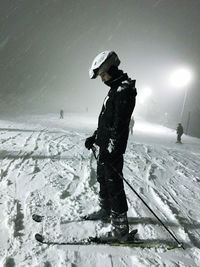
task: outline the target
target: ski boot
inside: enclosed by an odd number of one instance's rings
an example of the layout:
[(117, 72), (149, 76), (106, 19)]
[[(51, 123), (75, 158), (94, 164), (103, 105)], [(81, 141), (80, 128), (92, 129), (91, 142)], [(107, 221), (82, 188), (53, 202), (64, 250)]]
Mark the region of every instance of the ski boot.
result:
[(111, 220), (112, 230), (112, 234), (117, 240), (122, 241), (122, 242), (127, 240), (129, 236), (129, 226), (128, 222), (127, 213), (126, 212), (122, 213), (121, 214), (113, 211), (111, 213)]
[(85, 219), (88, 220), (100, 220), (104, 222), (110, 222), (110, 218), (111, 212), (109, 201), (108, 199), (104, 199), (100, 197), (99, 200), (99, 204), (100, 208), (99, 210), (94, 212), (90, 214), (85, 216)]
[(129, 242), (131, 243), (132, 242), (135, 240), (135, 236), (139, 230), (135, 229), (130, 232), (129, 231), (129, 227), (128, 223), (127, 214), (126, 212), (120, 214), (112, 211), (111, 214), (111, 229), (107, 230), (106, 228), (102, 229), (104, 233), (99, 236), (99, 240), (103, 243), (121, 243), (121, 244)]
[(85, 220), (100, 220), (104, 222), (109, 222), (110, 220), (110, 210), (107, 210), (103, 208), (100, 208), (99, 210), (85, 216), (84, 217)]

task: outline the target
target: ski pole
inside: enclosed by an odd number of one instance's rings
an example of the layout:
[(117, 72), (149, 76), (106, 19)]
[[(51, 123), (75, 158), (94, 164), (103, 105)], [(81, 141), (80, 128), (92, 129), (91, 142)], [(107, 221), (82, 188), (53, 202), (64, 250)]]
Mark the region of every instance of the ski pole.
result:
[[(118, 175), (121, 179), (125, 181), (125, 182), (137, 196), (150, 211), (156, 218), (167, 231), (171, 236), (178, 244), (178, 247), (183, 247), (181, 248), (185, 249), (182, 243), (180, 242), (179, 241), (176, 237), (168, 228), (156, 214), (149, 206), (145, 201), (137, 192), (123, 176), (111, 165), (113, 164), (109, 164), (109, 165)], [(92, 151), (96, 160), (97, 160), (96, 151), (96, 149), (93, 145), (92, 150)]]

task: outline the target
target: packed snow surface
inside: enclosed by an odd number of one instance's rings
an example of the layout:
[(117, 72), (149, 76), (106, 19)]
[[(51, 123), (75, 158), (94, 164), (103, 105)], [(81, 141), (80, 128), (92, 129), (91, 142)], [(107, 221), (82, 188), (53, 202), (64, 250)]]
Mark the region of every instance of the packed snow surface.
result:
[[(128, 214), (131, 229), (138, 228), (140, 239), (156, 241), (160, 244), (159, 248), (143, 248), (111, 247), (106, 245), (94, 246), (51, 246), (39, 244), (34, 237), (35, 233), (42, 233), (53, 241), (68, 241), (75, 238), (80, 240), (106, 231), (110, 226), (99, 222), (66, 223), (70, 220), (75, 220), (88, 213), (98, 209), (98, 185), (96, 181), (96, 162), (92, 153), (84, 148), (84, 141), (96, 128), (97, 119), (84, 115), (66, 114), (64, 119), (60, 119), (54, 114), (40, 116), (24, 117), (14, 121), (0, 120), (0, 215), (0, 266), (41, 267), (71, 266), (86, 267), (125, 267), (129, 266), (140, 267), (200, 267), (200, 210), (199, 206), (200, 186), (200, 140), (183, 135), (183, 144), (176, 144), (176, 131), (161, 126), (143, 122), (136, 119), (134, 133), (129, 137), (124, 166), (124, 176), (133, 187), (167, 226), (184, 245), (186, 249), (178, 248), (168, 251), (166, 247), (167, 242), (175, 242), (169, 234), (132, 191), (125, 185), (129, 208)], [(35, 223), (30, 216), (34, 213), (45, 215), (43, 223)]]

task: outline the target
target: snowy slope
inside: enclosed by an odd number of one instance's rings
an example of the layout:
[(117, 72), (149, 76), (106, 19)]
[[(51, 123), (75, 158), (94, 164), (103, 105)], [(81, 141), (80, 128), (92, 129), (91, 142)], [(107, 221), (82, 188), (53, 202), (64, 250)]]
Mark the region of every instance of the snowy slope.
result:
[[(125, 266), (200, 267), (200, 211), (199, 207), (200, 185), (200, 139), (183, 136), (183, 145), (175, 144), (176, 134), (172, 130), (140, 121), (136, 121), (134, 135), (130, 136), (125, 157), (124, 176), (135, 189), (166, 224), (169, 228), (186, 247), (186, 251), (182, 249), (166, 250), (165, 247), (155, 249), (125, 248), (113, 248), (106, 246), (48, 246), (38, 244), (33, 237), (36, 232), (45, 233), (53, 240), (67, 241), (75, 237), (82, 238), (96, 234), (103, 227), (101, 222), (66, 223), (67, 220), (79, 218), (79, 216), (97, 209), (98, 205), (98, 188), (95, 170), (96, 164), (93, 155), (84, 148), (84, 139), (96, 128), (96, 119), (75, 115), (67, 115), (64, 120), (59, 120), (55, 115), (51, 114), (49, 116), (25, 117), (15, 121), (0, 121), (0, 160), (0, 266), (41, 267), (70, 266), (127, 267)], [(130, 228), (139, 228), (139, 237), (144, 239), (157, 240), (164, 244), (168, 241), (173, 241), (170, 236), (130, 189), (126, 187), (129, 209), (128, 215), (131, 221)], [(32, 213), (41, 213), (47, 216), (43, 223), (39, 224), (30, 219)]]

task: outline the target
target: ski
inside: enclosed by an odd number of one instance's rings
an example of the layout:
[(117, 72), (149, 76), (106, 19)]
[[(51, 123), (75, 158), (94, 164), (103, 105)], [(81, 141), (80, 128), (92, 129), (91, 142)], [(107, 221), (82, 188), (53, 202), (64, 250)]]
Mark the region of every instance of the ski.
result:
[[(130, 225), (145, 224), (157, 224), (159, 223), (151, 218), (138, 218), (128, 217), (128, 221)], [(76, 219), (72, 219), (66, 220), (68, 219), (63, 219), (61, 223), (63, 224), (76, 222), (93, 221), (100, 221), (104, 223), (110, 223), (111, 219), (96, 220), (92, 220), (86, 216), (83, 216)], [(37, 214), (33, 214), (32, 217), (32, 218), (35, 222), (40, 223), (46, 220), (51, 220), (52, 217), (53, 219), (53, 216), (49, 216)]]
[(36, 233), (35, 238), (39, 243), (49, 245), (70, 245), (75, 246), (80, 245), (78, 246), (97, 245), (106, 245), (116, 247), (120, 247), (139, 248), (165, 248), (168, 250), (174, 249), (179, 247), (177, 245), (170, 242), (163, 242), (155, 240), (135, 240), (126, 242), (112, 241), (106, 242), (104, 239), (103, 242), (100, 238), (96, 237), (78, 241), (80, 240), (64, 241), (65, 242), (59, 241), (54, 241), (46, 240), (43, 235), (37, 234)]
[(35, 234), (35, 238), (39, 243), (49, 245), (64, 245), (62, 246), (68, 245), (77, 246), (77, 245), (81, 246), (98, 245), (106, 245), (115, 247), (119, 247), (140, 248), (164, 248), (168, 250), (178, 248), (177, 244), (171, 243), (173, 242), (162, 240), (164, 241), (158, 240), (144, 240), (136, 239), (135, 236), (136, 232), (137, 234), (137, 229), (136, 229), (129, 233), (130, 237), (125, 241), (121, 241), (121, 242), (115, 239), (98, 237), (90, 237), (86, 239), (81, 240), (61, 241), (55, 241), (57, 240), (52, 241), (48, 239), (44, 236), (40, 234), (39, 233)]
[(37, 214), (33, 214), (32, 217), (32, 219), (36, 222), (42, 222), (44, 218), (45, 217)]
[(96, 245), (107, 245), (105, 244), (112, 245), (126, 245), (138, 242), (142, 243), (140, 242), (142, 241), (136, 241), (135, 236), (139, 230), (135, 229), (130, 232), (126, 241), (119, 241), (115, 238), (108, 234), (108, 236), (98, 237), (97, 236), (93, 237), (89, 237), (89, 238), (78, 241), (79, 240), (65, 241), (67, 242), (54, 241), (46, 240), (44, 235), (38, 234), (40, 233), (35, 234), (35, 239), (39, 242), (43, 244), (54, 245)]
[[(98, 220), (93, 220), (86, 217), (88, 216), (85, 216), (81, 217), (79, 219), (69, 220), (63, 220), (62, 224), (63, 222), (63, 224), (72, 222), (76, 222), (89, 221), (96, 221)], [(34, 221), (39, 223), (44, 221), (46, 217), (47, 219), (48, 217), (49, 216), (45, 217), (47, 216), (37, 214), (34, 214), (33, 213), (32, 218)], [(102, 222), (109, 223), (110, 221), (108, 218), (107, 220), (105, 219), (101, 221), (104, 221)]]

